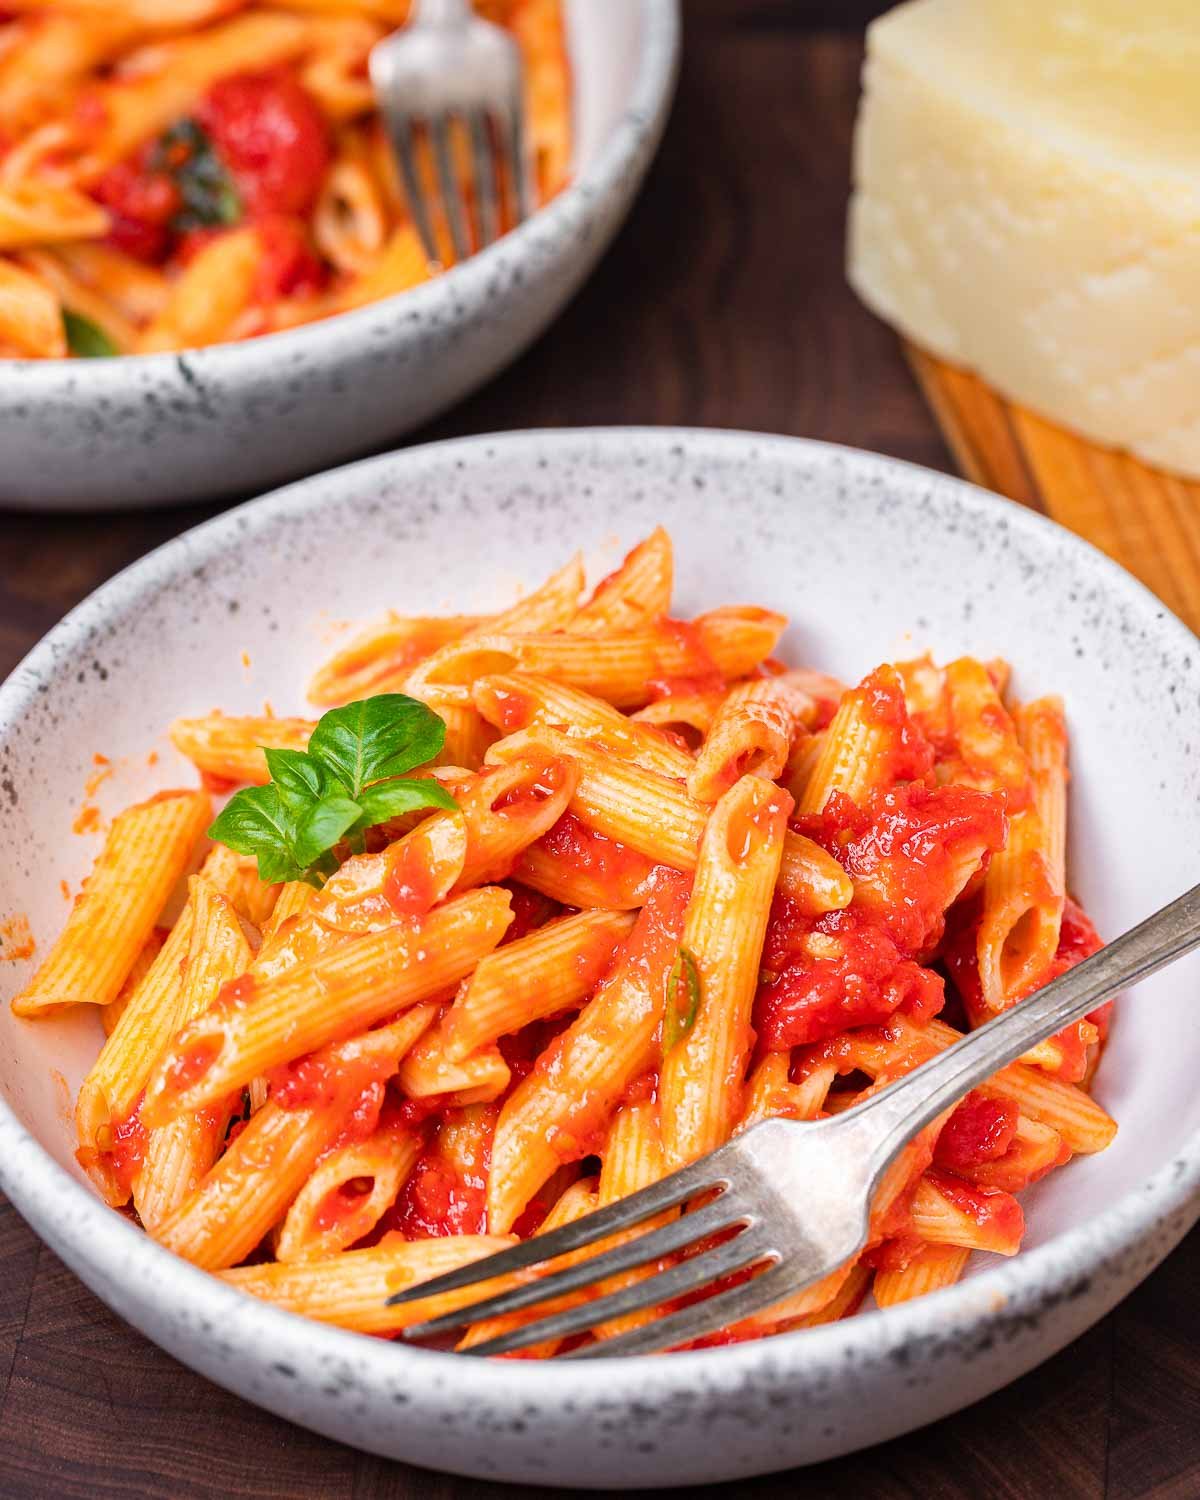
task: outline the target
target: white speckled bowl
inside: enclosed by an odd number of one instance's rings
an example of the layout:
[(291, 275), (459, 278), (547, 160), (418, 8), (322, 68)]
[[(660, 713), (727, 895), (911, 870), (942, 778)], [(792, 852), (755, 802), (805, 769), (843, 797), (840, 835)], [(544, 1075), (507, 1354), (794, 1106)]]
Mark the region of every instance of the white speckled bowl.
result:
[(627, 214), (663, 131), (674, 88), (680, 30), (678, 0), (565, 0), (573, 77), (576, 154), (573, 183), (528, 222), (484, 252), (421, 287), (352, 312), (283, 333), (189, 352), (85, 361), (0, 360), (0, 505), (34, 509), (104, 509), (158, 506), (261, 489), (376, 449), (429, 419), (496, 374), (539, 335), (584, 281)]
[[(60, 877), (77, 886), (95, 846), (69, 832), (95, 750), (114, 757), (119, 771), (102, 790), (108, 807), (189, 776), (160, 734), (170, 717), (212, 708), (299, 710), (308, 672), (327, 649), (328, 618), (365, 617), (385, 608), (484, 610), (501, 605), (581, 545), (600, 569), (659, 520), (675, 535), (681, 611), (746, 600), (785, 609), (794, 621), (783, 649), (853, 677), (910, 640), (945, 656), (964, 650), (1012, 657), (1018, 693), (1065, 692), (1074, 739), (1072, 879), (1103, 930), (1114, 935), (1194, 882), (1200, 836), (1199, 643), (1136, 582), (1079, 540), (1035, 515), (952, 479), (879, 457), (794, 440), (730, 433), (621, 429), (486, 437), (410, 450), (306, 481), (199, 527), (122, 573), (69, 616), (0, 689), (0, 915), (24, 909), (43, 948), (63, 921)], [(528, 1483), (640, 1487), (725, 1479), (830, 1457), (942, 1416), (998, 1388), (1066, 1344), (1126, 1294), (1175, 1244), (1200, 1213), (1200, 1096), (1194, 1087), (1197, 959), (1165, 971), (1120, 1005), (1097, 1091), (1122, 1124), (1109, 1152), (1073, 1163), (1029, 1194), (1029, 1248), (1012, 1261), (983, 1260), (959, 1287), (898, 1309), (754, 1344), (676, 1356), (571, 1365), (493, 1364), (402, 1347), (310, 1324), (247, 1298), (170, 1256), (95, 1198), (75, 1166), (63, 1092), (76, 1086), (100, 1042), (95, 1017), (33, 1023), (0, 1017), (0, 1186), (58, 1253), (118, 1312), (183, 1361), (255, 1402), (351, 1444), (437, 1468)], [(6, 995), (23, 979), (25, 964), (4, 973)]]

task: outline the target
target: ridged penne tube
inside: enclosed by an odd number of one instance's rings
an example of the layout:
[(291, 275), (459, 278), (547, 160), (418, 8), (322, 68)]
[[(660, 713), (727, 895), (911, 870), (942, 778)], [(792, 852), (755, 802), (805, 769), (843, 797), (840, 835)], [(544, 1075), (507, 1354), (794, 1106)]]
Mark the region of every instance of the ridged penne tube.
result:
[(255, 226), (231, 230), (205, 243), (181, 271), (159, 313), (141, 333), (136, 353), (150, 353), (202, 347), (226, 340), (238, 318), (251, 304), (265, 254), (263, 238)]
[(550, 923), (494, 951), (481, 961), (444, 1017), (437, 1033), (449, 1059), (463, 1060), (478, 1049), (533, 1021), (579, 1005), (592, 991), (635, 922), (628, 912), (584, 911)]
[(168, 733), (174, 746), (203, 773), (234, 783), (264, 784), (270, 779), (262, 747), (297, 750), (305, 750), (316, 722), (297, 718), (278, 718), (263, 716), (232, 716), (216, 713), (201, 718), (175, 720)]
[(409, 1303), (388, 1305), (390, 1295), (500, 1251), (515, 1242), (512, 1236), (463, 1235), (407, 1242), (391, 1235), (374, 1248), (348, 1251), (329, 1259), (294, 1263), (272, 1262), (223, 1271), (222, 1279), (236, 1288), (292, 1312), (361, 1333), (381, 1335), (393, 1334), (416, 1322), (452, 1312), (483, 1296), (505, 1289), (509, 1283), (499, 1279)]
[[(576, 740), (556, 730), (536, 726), (498, 741), (488, 753), (488, 762), (506, 762), (527, 753), (532, 746), (573, 760), (580, 773), (570, 808), (591, 827), (657, 862), (685, 871), (694, 870), (710, 809), (691, 798), (679, 782), (623, 761), (585, 740)], [(780, 885), (806, 914), (816, 914), (848, 906), (853, 894), (852, 882), (835, 859), (806, 837), (787, 831), (780, 871)]]
[(590, 1151), (630, 1082), (655, 1063), (667, 977), (677, 952), (690, 883), (676, 872), (661, 872), (626, 943), (620, 962), (572, 1024), (551, 1042), (533, 1072), (520, 1082), (503, 1105), (496, 1128), (488, 1186), (488, 1222), (494, 1233), (510, 1229), (532, 1197), (563, 1163), (580, 1159)]
[(785, 674), (737, 683), (722, 703), (687, 776), (688, 791), (698, 802), (713, 803), (743, 775), (754, 774), (772, 781), (779, 777), (787, 764), (791, 747), (815, 713), (815, 702)]
[(876, 787), (890, 785), (895, 778), (892, 760), (906, 732), (913, 732), (904, 706), (903, 682), (895, 668), (885, 664), (844, 695), (828, 728), (820, 757), (814, 768), (798, 809), (801, 814), (818, 814), (835, 790), (859, 803)]
[(441, 617), (431, 616), (406, 617), (391, 613), (381, 622), (362, 631), (318, 669), (309, 682), (307, 696), (311, 702), (323, 707), (331, 707), (371, 695), (379, 681), (406, 671), (435, 651), (490, 623), (490, 617), (461, 615)]
[(212, 813), (208, 795), (191, 791), (164, 792), (116, 816), (103, 848), (72, 909), (65, 926), (28, 986), (11, 1001), (14, 1014), (29, 1018), (64, 1004), (83, 1003), (105, 1006), (114, 1000), (154, 927), (168, 897), (186, 869)]
[(1021, 1191), (1053, 1168), (1064, 1163), (1071, 1155), (1058, 1132), (1050, 1126), (1020, 1115), (1009, 1149), (1000, 1158), (976, 1163), (961, 1172), (967, 1179), (981, 1187), (1000, 1189), (1013, 1193)]
[(644, 540), (632, 549), (619, 568), (602, 580), (588, 600), (564, 628), (570, 633), (592, 635), (629, 632), (650, 624), (669, 611), (673, 585), (673, 548), (669, 535), (660, 525)]
[(785, 617), (752, 607), (731, 607), (702, 615), (694, 621), (686, 638), (663, 627), (600, 638), (566, 634), (545, 636), (491, 631), (444, 648), (422, 663), (409, 678), (411, 692), (436, 706), (443, 702), (469, 702), (471, 683), (479, 676), (516, 670), (545, 676), (591, 693), (618, 707), (640, 707), (649, 700), (652, 680), (696, 673), (697, 652), (704, 656), (707, 669), (730, 679), (746, 675), (770, 654), (786, 624)]
[(1018, 709), (1017, 727), (1032, 775), (1033, 803), (1012, 817), (1007, 846), (993, 857), (985, 878), (977, 947), (981, 993), (986, 1014), (995, 1014), (1035, 987), (1049, 970), (1057, 950), (1065, 897), (1065, 852), (1067, 741), (1060, 700), (1045, 698)]
[[(4, 357), (31, 358), (63, 358), (68, 353), (60, 298), (43, 277), (0, 256), (0, 350)], [(6, 238), (11, 237), (14, 212), (13, 194), (0, 187), (0, 249)]]
[(287, 1211), (275, 1245), (276, 1260), (283, 1262), (318, 1260), (342, 1252), (371, 1232), (394, 1200), (421, 1152), (421, 1134), (416, 1130), (393, 1121), (382, 1124), (366, 1139), (336, 1147), (321, 1159)]
[(943, 1243), (925, 1244), (904, 1268), (893, 1270), (882, 1270), (876, 1273), (872, 1289), (877, 1305), (884, 1309), (948, 1287), (959, 1280), (971, 1253), (969, 1248)]
[[(479, 626), (466, 632), (461, 640), (465, 654), (471, 656), (466, 643), (497, 634), (535, 635), (560, 630), (574, 617), (584, 582), (584, 571), (581, 557), (577, 553), (565, 566), (554, 573), (540, 587), (505, 611), (481, 620)], [(405, 668), (400, 673), (383, 678), (374, 691), (405, 690), (427, 700), (440, 710), (449, 706), (457, 706), (465, 712), (470, 711), (469, 692), (425, 694), (420, 686), (431, 663), (430, 658), (424, 658), (419, 669)], [(449, 645), (433, 654), (438, 658), (455, 655), (456, 646)]]
[[(1054, 1129), (1069, 1152), (1084, 1154), (1102, 1151), (1116, 1135), (1117, 1124), (1086, 1092), (1041, 1070), (1020, 1062), (1006, 1066), (980, 1086), (981, 1092), (1008, 1099), (1017, 1105), (1023, 1116)], [(848, 1033), (836, 1044), (839, 1065), (858, 1069), (873, 1077), (896, 1077), (928, 1060), (961, 1038), (962, 1033), (938, 1019), (921, 1028), (898, 1016), (893, 1016), (885, 1029), (869, 1028)]]
[(239, 854), (221, 843), (212, 844), (204, 863), (203, 873), (205, 880), (226, 898), (240, 917), (261, 931), (270, 920), (282, 889), (281, 885), (264, 883), (258, 876), (256, 857)]
[(170, 930), (156, 926), (152, 931), (135, 960), (117, 997), (111, 1002), (101, 1008), (101, 1018), (106, 1036), (111, 1036), (127, 1006), (159, 954)]
[(492, 886), (468, 893), (421, 918), (346, 941), (271, 977), (227, 989), (215, 1007), (180, 1030), (149, 1083), (142, 1117), (149, 1124), (164, 1123), (178, 1113), (215, 1103), (262, 1072), (454, 987), (498, 943), (511, 919), (509, 892)]
[[(667, 1172), (657, 1103), (645, 1102), (621, 1107), (612, 1120), (604, 1146), (598, 1189), (598, 1207), (606, 1206), (658, 1182)], [(653, 1308), (607, 1321), (593, 1329), (593, 1336), (599, 1339), (611, 1337), (652, 1320), (656, 1314)], [(594, 1295), (605, 1295), (645, 1279), (661, 1268), (651, 1263), (607, 1279), (596, 1290)], [(678, 1210), (672, 1209), (658, 1215), (637, 1228), (605, 1242), (605, 1246), (624, 1242), (636, 1234), (647, 1233), (676, 1218)]]
[(575, 769), (570, 761), (538, 749), (512, 763), (457, 779), (452, 786), (458, 810), (434, 813), (378, 854), (351, 857), (311, 902), (311, 913), (323, 926), (345, 933), (358, 934), (381, 931), (412, 915), (419, 915), (446, 897), (490, 880), (508, 876), (521, 852), (541, 837), (562, 817), (575, 784)]
[(435, 763), (444, 766), (454, 766), (476, 771), (482, 766), (488, 749), (497, 737), (495, 730), (485, 722), (474, 708), (456, 704), (443, 704), (434, 708), (446, 726), (444, 745)]
[[(152, 1233), (159, 1223), (194, 1191), (219, 1154), (232, 1110), (232, 1100), (228, 1099), (201, 1111), (181, 1115), (148, 1133), (142, 1166), (133, 1183), (134, 1204), (145, 1227)], [(232, 906), (205, 878), (196, 875), (191, 881), (192, 928), (183, 987), (178, 1013), (180, 1025), (207, 1011), (224, 985), (245, 971), (251, 961), (252, 954)]]
[(644, 905), (655, 865), (643, 856), (630, 857), (630, 851), (623, 851), (621, 858), (598, 870), (576, 862), (569, 855), (553, 851), (542, 840), (523, 852), (513, 870), (514, 877), (526, 886), (565, 905), (586, 909), (632, 910)]
[(484, 1046), (461, 1059), (448, 1057), (442, 1037), (435, 1030), (423, 1037), (410, 1051), (400, 1066), (397, 1079), (405, 1095), (414, 1099), (453, 1094), (460, 1097), (468, 1093), (473, 1102), (490, 1102), (505, 1092), (511, 1081), (511, 1072), (497, 1046)]
[(632, 722), (645, 724), (678, 734), (689, 743), (702, 739), (708, 732), (727, 694), (724, 688), (697, 692), (690, 692), (658, 699), (630, 715)]
[(985, 1250), (1012, 1256), (1018, 1251), (1024, 1228), (1024, 1218), (1018, 1201), (1010, 1194), (1001, 1190), (978, 1191), (955, 1183), (953, 1179), (925, 1175), (918, 1182), (911, 1198), (908, 1212), (913, 1231), (927, 1243), (952, 1245), (971, 1250)]
[(569, 739), (585, 738), (617, 757), (672, 778), (687, 779), (694, 764), (692, 756), (660, 732), (634, 721), (604, 700), (551, 679), (530, 674), (492, 674), (473, 683), (473, 702), (483, 717), (507, 735), (536, 724), (561, 730)]
[(77, 1157), (110, 1205), (117, 1206), (128, 1199), (128, 1186), (118, 1181), (106, 1157), (112, 1143), (112, 1128), (132, 1115), (146, 1082), (176, 1026), (185, 965), (189, 949), (192, 917), (190, 906), (185, 907), (148, 971), (130, 998), (118, 1022), (79, 1089), (75, 1113), (78, 1142)]
[[(664, 1154), (670, 1169), (680, 1167), (721, 1145), (729, 1136), (740, 1113), (745, 1072), (753, 1042), (749, 1019), (757, 987), (763, 939), (779, 870), (791, 799), (780, 789), (756, 776), (743, 776), (716, 804), (703, 835), (679, 953), (698, 981), (698, 994), (686, 997), (688, 1012), (681, 1021), (675, 1012), (681, 997), (669, 992), (663, 1030), (664, 1055), (659, 1094)], [(672, 1042), (672, 1027), (683, 1032)]]
[(740, 1132), (765, 1119), (779, 1116), (803, 1120), (815, 1120), (825, 1105), (827, 1095), (836, 1075), (836, 1066), (831, 1062), (814, 1066), (802, 1081), (792, 1083), (789, 1078), (791, 1058), (789, 1052), (767, 1052), (755, 1067), (746, 1085), (742, 1116), (737, 1127)]
[(782, 1331), (819, 1326), (848, 1317), (858, 1310), (865, 1296), (872, 1278), (872, 1271), (859, 1260), (842, 1279), (834, 1294), (818, 1309), (808, 1314), (776, 1326)]
[(236, 1264), (254, 1250), (302, 1188), (321, 1156), (335, 1144), (367, 1089), (375, 1089), (382, 1098), (382, 1081), (393, 1073), (399, 1059), (432, 1020), (437, 1008), (431, 1004), (414, 1007), (396, 1022), (322, 1050), (311, 1061), (308, 1069), (326, 1084), (317, 1102), (287, 1108), (276, 1096), (254, 1115), (203, 1179), (196, 1191), (159, 1226), (155, 1237), (170, 1250), (204, 1269), (215, 1270)]
[(950, 662), (944, 670), (950, 724), (957, 752), (962, 764), (962, 778), (983, 790), (1006, 792), (1008, 811), (1013, 814), (1029, 802), (1030, 793), (1030, 763), (1018, 739), (1016, 728), (985, 666), (975, 658), (966, 657)]

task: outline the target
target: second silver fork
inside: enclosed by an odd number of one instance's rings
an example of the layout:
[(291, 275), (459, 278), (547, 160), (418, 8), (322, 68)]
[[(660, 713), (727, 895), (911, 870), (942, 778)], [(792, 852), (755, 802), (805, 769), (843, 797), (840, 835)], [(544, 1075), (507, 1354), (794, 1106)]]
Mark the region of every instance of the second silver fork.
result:
[[(413, 13), (407, 26), (375, 45), (370, 55), (370, 77), (400, 171), (414, 224), (430, 260), (442, 260), (435, 224), (444, 217), (457, 260), (472, 254), (470, 223), (463, 188), (453, 167), (452, 124), (460, 121), (470, 139), (478, 249), (492, 243), (501, 233), (501, 200), (495, 152), (505, 164), (513, 190), (517, 223), (533, 213), (534, 204), (523, 114), (522, 63), (517, 42), (502, 29), (475, 16), (469, 0), (414, 0)], [(429, 139), (442, 213), (425, 193), (418, 165), (421, 132)]]

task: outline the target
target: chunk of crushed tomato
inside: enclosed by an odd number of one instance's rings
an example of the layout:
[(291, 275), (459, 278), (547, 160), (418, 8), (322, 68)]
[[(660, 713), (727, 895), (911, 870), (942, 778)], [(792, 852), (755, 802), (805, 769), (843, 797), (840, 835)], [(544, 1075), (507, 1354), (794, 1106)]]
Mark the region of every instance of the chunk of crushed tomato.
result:
[(826, 1040), (851, 1027), (880, 1024), (900, 1009), (921, 1024), (936, 1015), (945, 1001), (942, 977), (903, 956), (894, 939), (867, 914), (853, 909), (827, 914), (809, 925), (803, 938), (795, 929), (774, 939), (775, 952), (793, 944), (802, 951), (759, 987), (753, 1021), (762, 1044), (771, 1052)]
[(1019, 1121), (1019, 1110), (1013, 1102), (972, 1091), (962, 1100), (939, 1133), (934, 1152), (934, 1160), (937, 1165), (953, 1172), (962, 1172), (982, 1163), (996, 1160), (1004, 1156), (1011, 1146)]

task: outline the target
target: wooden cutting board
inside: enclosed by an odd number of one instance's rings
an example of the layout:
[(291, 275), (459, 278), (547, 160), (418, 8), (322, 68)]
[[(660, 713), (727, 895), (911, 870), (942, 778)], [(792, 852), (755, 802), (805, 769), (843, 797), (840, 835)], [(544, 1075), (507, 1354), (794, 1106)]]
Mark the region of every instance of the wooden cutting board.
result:
[(915, 346), (905, 344), (907, 357), (963, 475), (972, 481), (1039, 510), (1097, 546), (1147, 585), (1195, 631), (1200, 632), (1200, 484), (1157, 470), (1124, 453), (1093, 444), (1000, 397), (978, 377), (936, 359)]

